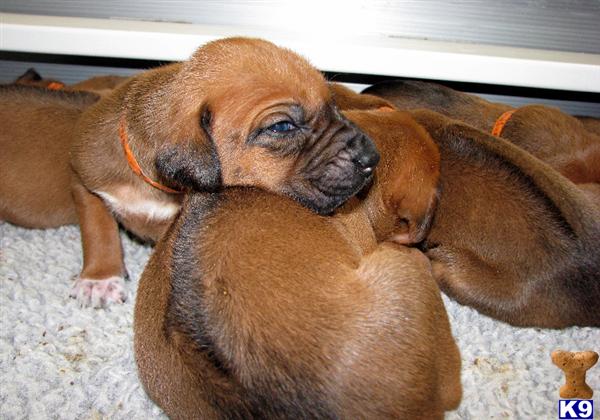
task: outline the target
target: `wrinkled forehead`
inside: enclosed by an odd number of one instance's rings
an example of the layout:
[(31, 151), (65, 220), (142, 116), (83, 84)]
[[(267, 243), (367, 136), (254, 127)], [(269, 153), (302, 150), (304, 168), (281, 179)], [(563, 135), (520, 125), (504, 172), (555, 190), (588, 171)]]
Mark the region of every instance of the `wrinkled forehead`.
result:
[(244, 113), (251, 114), (259, 113), (263, 110), (268, 109), (276, 110), (286, 106), (296, 106), (302, 109), (307, 118), (321, 112), (324, 107), (331, 102), (328, 90), (319, 89), (320, 86), (294, 83), (274, 82), (265, 83), (265, 79), (255, 79), (242, 77), (222, 89), (213, 92), (210, 96), (209, 103), (217, 109), (226, 109), (232, 111), (227, 113), (240, 114)]
[(212, 101), (235, 102), (239, 104), (254, 105), (258, 102), (269, 102), (278, 98), (283, 101), (300, 103), (310, 112), (320, 108), (331, 100), (329, 90), (323, 75), (302, 57), (291, 51), (262, 40), (235, 39), (209, 44), (197, 51), (190, 61), (190, 72), (200, 75)]

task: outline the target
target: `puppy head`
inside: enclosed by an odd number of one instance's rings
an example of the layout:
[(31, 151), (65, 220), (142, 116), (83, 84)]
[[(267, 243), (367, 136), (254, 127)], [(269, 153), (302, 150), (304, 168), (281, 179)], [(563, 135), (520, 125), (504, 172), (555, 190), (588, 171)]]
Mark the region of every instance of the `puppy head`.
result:
[(29, 68), (28, 70), (16, 79), (13, 84), (26, 85), (47, 88), (56, 90), (64, 88), (65, 85), (61, 82), (51, 79), (46, 79), (41, 76), (35, 69)]
[(273, 192), (288, 195), (318, 213), (330, 212), (359, 190), (370, 177), (379, 157), (372, 141), (338, 111), (323, 76), (305, 60), (296, 54), (264, 40), (242, 38), (229, 38), (206, 44), (181, 66), (172, 80), (169, 94), (159, 106), (168, 107), (169, 139), (158, 154), (156, 165), (160, 174), (183, 187), (198, 189), (212, 189), (220, 184), (228, 186), (257, 186)]
[(418, 243), (424, 239), (429, 230), (438, 200), (439, 190), (440, 157), (438, 148), (427, 132), (406, 112), (398, 111), (352, 111), (344, 113), (373, 139), (382, 155), (382, 159), (377, 169), (374, 183), (367, 195), (370, 216), (378, 240), (390, 240), (403, 244)]

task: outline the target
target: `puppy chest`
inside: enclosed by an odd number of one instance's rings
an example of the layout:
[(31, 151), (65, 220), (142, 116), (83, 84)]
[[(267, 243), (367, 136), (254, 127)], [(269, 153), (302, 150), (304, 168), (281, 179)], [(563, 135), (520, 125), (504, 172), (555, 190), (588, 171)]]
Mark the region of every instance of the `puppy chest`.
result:
[(171, 197), (165, 194), (165, 198), (157, 198), (154, 194), (145, 193), (129, 186), (120, 186), (104, 191), (95, 191), (96, 194), (101, 197), (108, 207), (121, 219), (126, 222), (128, 221), (132, 222), (136, 221), (150, 223), (161, 223), (170, 220), (176, 216), (180, 208), (179, 198)]

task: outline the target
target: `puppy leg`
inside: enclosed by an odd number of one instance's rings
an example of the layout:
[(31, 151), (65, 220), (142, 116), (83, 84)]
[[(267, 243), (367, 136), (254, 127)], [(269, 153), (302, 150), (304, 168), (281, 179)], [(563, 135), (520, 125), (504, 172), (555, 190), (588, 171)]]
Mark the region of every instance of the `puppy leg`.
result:
[(71, 296), (76, 298), (84, 306), (100, 307), (112, 303), (123, 303), (126, 299), (126, 294), (124, 286), (125, 269), (123, 261), (123, 253), (116, 221), (101, 199), (87, 190), (83, 185), (77, 183), (72, 186), (73, 197), (77, 210), (81, 233), (83, 252), (83, 268), (71, 292)]
[(447, 314), (444, 310), (442, 315), (438, 317), (440, 323), (442, 322), (448, 327), (439, 328), (438, 347), (445, 350), (439, 352), (439, 358), (438, 373), (441, 405), (445, 411), (453, 410), (459, 407), (462, 397), (461, 372), (462, 361), (460, 353), (457, 345), (452, 335)]
[(484, 261), (477, 255), (469, 250), (448, 246), (430, 249), (426, 254), (431, 260), (434, 277), (442, 291), (463, 305), (474, 306), (487, 315), (496, 316), (497, 307), (501, 306), (504, 312), (517, 314), (521, 310), (519, 302), (525, 300), (523, 286), (510, 281), (514, 277), (507, 275), (492, 265)]

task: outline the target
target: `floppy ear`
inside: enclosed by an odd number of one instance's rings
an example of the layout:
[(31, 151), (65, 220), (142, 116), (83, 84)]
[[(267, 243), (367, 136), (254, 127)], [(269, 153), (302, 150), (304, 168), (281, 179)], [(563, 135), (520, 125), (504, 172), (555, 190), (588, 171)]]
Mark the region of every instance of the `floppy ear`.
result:
[(181, 188), (197, 191), (214, 191), (219, 189), (222, 184), (220, 162), (210, 132), (210, 111), (206, 107), (201, 115), (200, 129), (192, 130), (195, 134), (184, 140), (173, 143), (168, 143), (159, 150), (155, 162), (155, 166), (160, 176), (171, 183), (177, 185)]
[(405, 119), (404, 125), (398, 127), (394, 135), (396, 148), (396, 152), (392, 153), (386, 175), (388, 180), (384, 187), (384, 202), (389, 211), (400, 221), (402, 225), (392, 239), (399, 243), (410, 244), (421, 242), (429, 232), (439, 199), (441, 185), (440, 180), (440, 156), (438, 147), (426, 130), (411, 119)]
[(394, 105), (386, 100), (369, 94), (360, 94), (338, 83), (329, 83), (329, 88), (335, 103), (340, 110), (366, 110), (387, 109), (391, 110), (395, 109)]
[(15, 80), (15, 83), (25, 83), (37, 81), (43, 80), (40, 74), (34, 69), (33, 68), (29, 68), (29, 69)]
[[(390, 239), (398, 243), (405, 244), (415, 244), (424, 240), (430, 229), (439, 197), (439, 188), (433, 189), (429, 187), (413, 188), (409, 186), (404, 186), (401, 192), (399, 191), (391, 196), (387, 204), (405, 226), (404, 230), (397, 231)], [(410, 192), (405, 190), (410, 187)]]

